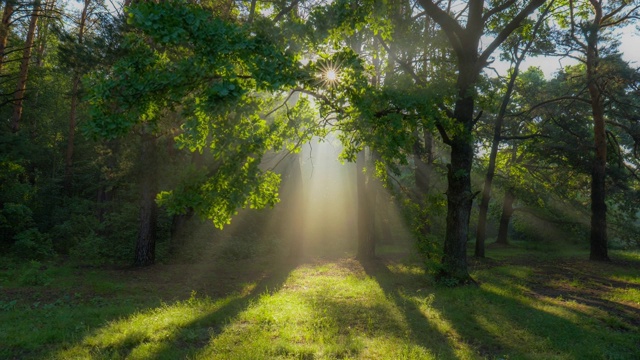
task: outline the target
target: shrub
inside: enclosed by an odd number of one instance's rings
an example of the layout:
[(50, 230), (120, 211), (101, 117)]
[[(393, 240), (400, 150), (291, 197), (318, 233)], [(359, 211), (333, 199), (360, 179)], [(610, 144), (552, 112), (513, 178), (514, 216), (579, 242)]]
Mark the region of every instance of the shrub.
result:
[(81, 263), (89, 263), (93, 265), (100, 265), (111, 262), (108, 244), (106, 240), (98, 235), (94, 232), (92, 232), (81, 239), (76, 239), (75, 243), (71, 248), (69, 252), (70, 257), (74, 260)]
[(19, 284), (27, 286), (46, 286), (50, 284), (52, 279), (46, 271), (45, 272), (41, 263), (37, 261), (30, 261), (29, 265), (22, 274), (19, 279)]
[(12, 247), (14, 254), (21, 258), (36, 260), (41, 260), (53, 257), (55, 254), (50, 236), (42, 233), (37, 228), (31, 228), (21, 232), (14, 237), (15, 241)]

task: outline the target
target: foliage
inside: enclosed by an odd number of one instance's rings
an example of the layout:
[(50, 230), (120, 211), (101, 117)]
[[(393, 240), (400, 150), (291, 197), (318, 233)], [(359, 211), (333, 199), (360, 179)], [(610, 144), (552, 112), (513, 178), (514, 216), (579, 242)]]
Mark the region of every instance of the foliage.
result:
[(32, 260), (23, 271), (19, 278), (19, 284), (25, 286), (46, 286), (51, 283), (52, 279), (47, 271), (45, 266), (40, 262)]
[(14, 235), (15, 242), (12, 247), (14, 253), (18, 256), (24, 259), (29, 259), (42, 260), (51, 258), (55, 253), (53, 249), (53, 244), (49, 235), (41, 233), (38, 229), (31, 228)]
[[(297, 143), (296, 137), (307, 138), (311, 135), (304, 124), (297, 123), (305, 120), (301, 115), (309, 105), (306, 100), (299, 100), (292, 109), (285, 105), (270, 111), (276, 101), (267, 95), (287, 87), (291, 89), (304, 74), (298, 69), (295, 56), (284, 51), (271, 41), (266, 27), (254, 31), (215, 17), (200, 7), (177, 2), (167, 2), (160, 4), (138, 4), (129, 10), (128, 23), (136, 29), (125, 36), (123, 46), (127, 53), (106, 73), (95, 73), (86, 86), (92, 89), (88, 99), (91, 108), (92, 120), (85, 129), (89, 135), (111, 137), (128, 133), (134, 126), (142, 126), (154, 132), (160, 131), (159, 122), (168, 112), (178, 112), (181, 119), (180, 132), (175, 141), (179, 148), (202, 153), (205, 149), (214, 157), (213, 169), (196, 169), (194, 176), (173, 191), (161, 193), (159, 201), (173, 213), (181, 214), (192, 207), (200, 216), (211, 219), (220, 227), (228, 223), (238, 207), (260, 208), (274, 205), (277, 200), (278, 175), (260, 168), (260, 159), (267, 150), (278, 150), (288, 142)], [(279, 99), (286, 102), (291, 96)]]

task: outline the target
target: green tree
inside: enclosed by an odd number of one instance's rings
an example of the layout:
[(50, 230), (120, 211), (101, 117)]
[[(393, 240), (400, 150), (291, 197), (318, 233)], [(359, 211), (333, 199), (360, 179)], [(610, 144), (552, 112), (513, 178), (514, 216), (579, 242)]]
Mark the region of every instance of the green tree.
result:
[(568, 52), (576, 55), (585, 65), (585, 80), (593, 125), (594, 156), (591, 168), (591, 204), (590, 259), (598, 261), (609, 261), (607, 246), (608, 241), (607, 230), (606, 181), (607, 167), (607, 151), (606, 98), (612, 74), (607, 71), (607, 63), (606, 58), (615, 49), (616, 45), (611, 36), (612, 30), (625, 24), (640, 15), (640, 1), (613, 1), (605, 3), (599, 0), (569, 2), (569, 21), (560, 23), (566, 30), (566, 39), (564, 43)]
[[(161, 203), (174, 213), (184, 213), (191, 207), (200, 216), (212, 219), (218, 228), (229, 222), (238, 207), (260, 208), (274, 204), (277, 200), (278, 174), (260, 169), (260, 160), (267, 150), (279, 149), (299, 136), (308, 136), (303, 124), (297, 123), (310, 102), (301, 98), (293, 108), (278, 105), (278, 99), (268, 95), (287, 89), (296, 89), (296, 80), (307, 76), (299, 69), (295, 55), (286, 53), (271, 37), (278, 30), (263, 23), (252, 29), (216, 17), (202, 7), (174, 1), (159, 4), (143, 3), (130, 6), (127, 19), (132, 29), (124, 38), (125, 54), (109, 71), (94, 73), (88, 83), (92, 119), (86, 130), (96, 136), (113, 137), (133, 131), (142, 133), (144, 149), (154, 146), (144, 138), (158, 135), (160, 121), (173, 111), (179, 114), (182, 124), (176, 140), (180, 148), (201, 152), (207, 147), (215, 161), (206, 173), (201, 173), (174, 189), (159, 194)], [(141, 234), (152, 234), (153, 223), (148, 228), (140, 231), (139, 242), (136, 265), (152, 264), (153, 239)], [(143, 213), (153, 213), (153, 185), (145, 182)], [(151, 150), (140, 153), (150, 155)]]
[[(453, 108), (447, 115), (453, 119), (454, 128), (448, 130), (441, 127), (441, 134), (445, 143), (451, 147), (451, 161), (448, 171), (448, 185), (447, 196), (448, 202), (446, 235), (444, 249), (442, 277), (450, 278), (462, 284), (472, 282), (467, 270), (466, 253), (466, 246), (468, 238), (469, 221), (473, 197), (471, 189), (471, 170), (474, 152), (473, 145), (473, 128), (478, 116), (475, 112), (475, 91), (482, 69), (486, 66), (491, 55), (522, 23), (530, 15), (538, 8), (544, 4), (544, 0), (531, 0), (519, 7), (513, 2), (490, 4), (490, 8), (485, 8), (485, 2), (473, 0), (468, 2), (464, 9), (464, 17), (454, 15), (442, 8), (438, 4), (428, 0), (419, 0), (419, 4), (432, 19), (437, 22), (445, 33), (456, 56), (457, 77), (456, 82), (456, 95)], [(485, 33), (489, 33), (494, 28), (495, 37), (483, 50), (480, 46), (480, 39)], [(505, 13), (511, 14), (507, 19), (500, 16)]]

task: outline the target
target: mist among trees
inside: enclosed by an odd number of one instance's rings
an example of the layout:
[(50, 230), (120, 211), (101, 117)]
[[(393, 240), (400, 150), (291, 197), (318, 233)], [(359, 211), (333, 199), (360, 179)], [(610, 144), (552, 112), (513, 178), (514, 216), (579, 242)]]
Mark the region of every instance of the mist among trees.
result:
[[(618, 279), (601, 296), (611, 302), (613, 288), (635, 289), (615, 314), (637, 331), (637, 310), (640, 183), (640, 70), (620, 49), (622, 34), (638, 28), (640, 1), (556, 1), (311, 0), (110, 1), (4, 0), (0, 28), (0, 162), (0, 259), (6, 259), (0, 289), (50, 285), (48, 269), (122, 269), (160, 276), (170, 267), (188, 266), (181, 271), (192, 280), (200, 270), (215, 275), (248, 260), (247, 285), (252, 274), (281, 274), (263, 285), (286, 286), (287, 277), (314, 261), (341, 261), (332, 274), (350, 269), (374, 280), (408, 319), (423, 308), (409, 309), (393, 283), (404, 284), (402, 269), (419, 269), (415, 291), (456, 288), (484, 292), (500, 271), (487, 275), (485, 268), (518, 272), (525, 265), (536, 281), (564, 272), (546, 263), (549, 253), (569, 262), (567, 274), (584, 268), (580, 281), (612, 267), (632, 274)], [(495, 350), (457, 345), (456, 354), (431, 349), (436, 358), (469, 358), (524, 354), (517, 345), (494, 346)], [(201, 284), (214, 301), (235, 283), (245, 270), (238, 268), (231, 280)], [(551, 75), (526, 64), (534, 58), (567, 64)], [(568, 290), (545, 287), (538, 296), (582, 298)], [(360, 351), (327, 357), (386, 357), (392, 353), (369, 353), (354, 345)], [(606, 313), (616, 307), (593, 300), (595, 289), (584, 303)], [(6, 356), (40, 356), (11, 343)], [(238, 309), (248, 306), (263, 284), (238, 299)], [(0, 297), (0, 309), (13, 301), (13, 290)], [(428, 331), (407, 319), (414, 336)], [(462, 338), (478, 336), (481, 343), (493, 341), (462, 330)], [(15, 285), (10, 273), (28, 277)], [(430, 358), (417, 350), (406, 358)], [(619, 353), (632, 359), (638, 348)], [(241, 313), (227, 309), (226, 321)], [(220, 268), (196, 268), (197, 263)]]

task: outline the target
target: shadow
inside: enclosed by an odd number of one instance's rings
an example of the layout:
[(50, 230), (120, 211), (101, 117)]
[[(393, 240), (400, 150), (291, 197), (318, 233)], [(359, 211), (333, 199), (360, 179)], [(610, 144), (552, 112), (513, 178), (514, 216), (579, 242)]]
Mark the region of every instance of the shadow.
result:
[[(513, 274), (521, 269), (507, 262), (502, 269), (493, 269), (490, 277), (474, 291), (460, 296), (456, 296), (449, 303), (435, 302), (441, 307), (443, 315), (451, 321), (462, 336), (473, 340), (481, 355), (491, 357), (513, 357), (525, 359), (547, 357), (576, 358), (617, 358), (626, 359), (637, 358), (639, 338), (631, 332), (617, 327), (610, 327), (595, 309), (602, 309), (600, 301), (577, 296), (571, 292), (558, 289), (555, 299), (548, 283), (541, 281), (539, 277), (552, 275), (571, 276), (571, 268), (562, 266), (556, 260), (552, 262), (535, 262), (535, 266), (521, 274)], [(455, 299), (459, 297), (465, 298), (465, 302), (472, 304), (464, 317), (456, 310), (461, 304)], [(449, 289), (450, 294), (462, 294), (461, 289)], [(604, 315), (610, 316), (607, 309)]]
[[(166, 340), (149, 342), (145, 331), (138, 331), (134, 328), (125, 329), (127, 334), (114, 344), (99, 347), (90, 344), (92, 336), (96, 336), (101, 331), (118, 331), (117, 324), (110, 330), (111, 320), (125, 320), (131, 323), (137, 314), (151, 314), (156, 311), (160, 313), (165, 306), (171, 306), (178, 303), (166, 303), (160, 299), (160, 304), (137, 307), (127, 312), (119, 312), (103, 320), (108, 323), (93, 327), (86, 327), (82, 332), (75, 335), (73, 340), (61, 346), (57, 344), (48, 349), (43, 356), (37, 358), (60, 358), (60, 351), (79, 345), (84, 349), (89, 348), (92, 356), (111, 358), (126, 358), (133, 355), (134, 350), (147, 346), (155, 346), (147, 351), (153, 353), (152, 359), (167, 359), (184, 358), (190, 352), (206, 346), (210, 339), (222, 332), (225, 326), (229, 323), (265, 292), (277, 292), (285, 282), (291, 271), (299, 265), (299, 261), (287, 260), (269, 268), (256, 279), (257, 283), (249, 291), (212, 299), (222, 301), (222, 305), (213, 311), (197, 316), (188, 322), (169, 326), (170, 333)], [(207, 294), (206, 298), (192, 297), (184, 302), (210, 300)], [(152, 321), (156, 316), (146, 316)]]
[[(386, 265), (379, 259), (367, 261), (360, 261), (367, 275), (375, 279), (381, 287), (388, 298), (392, 300), (398, 309), (400, 309), (410, 329), (409, 337), (412, 342), (433, 352), (437, 358), (455, 359), (458, 358), (453, 350), (455, 345), (452, 340), (444, 335), (437, 329), (431, 323), (429, 319), (425, 317), (416, 304), (402, 296), (404, 291), (408, 291), (412, 292), (425, 289), (432, 286), (427, 280), (425, 276), (413, 275), (400, 275), (392, 273)], [(447, 344), (447, 346), (441, 346), (434, 349), (434, 344)]]
[[(508, 358), (535, 359), (552, 357), (567, 358), (637, 358), (639, 338), (631, 332), (608, 326), (604, 320), (593, 318), (593, 309), (584, 309), (570, 301), (543, 301), (527, 291), (531, 279), (492, 270), (491, 277), (483, 280), (478, 286), (450, 288), (436, 287), (422, 275), (394, 272), (382, 261), (362, 263), (368, 274), (377, 280), (387, 295), (403, 312), (411, 328), (412, 341), (428, 349), (435, 350), (434, 343), (443, 343), (447, 345), (437, 348), (436, 358), (456, 358), (460, 355), (455, 350), (466, 345), (476, 355), (489, 359)], [(411, 298), (430, 298), (434, 299), (429, 306), (438, 311), (442, 319), (451, 324), (451, 330), (443, 333), (420, 309), (418, 303), (406, 299)], [(598, 305), (585, 303), (588, 307)]]
[[(573, 301), (572, 293), (564, 293), (561, 300), (543, 294), (535, 286), (548, 286), (536, 278), (537, 272), (552, 273), (543, 267), (533, 268), (508, 263), (478, 272), (479, 286), (455, 288), (438, 287), (416, 264), (387, 259), (367, 262), (344, 258), (332, 266), (333, 261), (312, 261), (306, 270), (313, 276), (321, 272), (324, 280), (311, 287), (284, 287), (290, 275), (303, 262), (297, 261), (276, 262), (272, 259), (257, 266), (261, 271), (247, 273), (254, 276), (251, 287), (231, 295), (216, 298), (215, 302), (199, 297), (174, 303), (178, 305), (191, 301), (203, 301), (204, 306), (183, 306), (189, 311), (187, 320), (173, 319), (160, 327), (167, 337), (154, 338), (142, 325), (130, 325), (141, 318), (145, 321), (161, 321), (162, 313), (174, 305), (164, 303), (134, 307), (101, 314), (102, 321), (90, 321), (85, 328), (72, 334), (61, 344), (51, 341), (42, 345), (51, 347), (29, 356), (37, 358), (61, 358), (61, 350), (73, 347), (99, 358), (140, 357), (141, 352), (154, 359), (171, 359), (197, 356), (208, 349), (212, 342), (223, 337), (229, 329), (240, 330), (245, 338), (251, 335), (250, 326), (260, 327), (262, 323), (248, 324), (242, 313), (262, 300), (262, 294), (295, 291), (312, 315), (302, 326), (324, 339), (309, 338), (310, 344), (320, 344), (324, 355), (333, 358), (369, 356), (368, 341), (383, 339), (390, 342), (409, 344), (400, 358), (421, 358), (410, 350), (431, 354), (436, 358), (449, 359), (484, 357), (489, 359), (506, 358), (536, 359), (543, 358), (638, 358), (640, 337), (636, 332), (617, 328), (615, 322), (608, 323), (607, 313), (594, 316), (594, 304)], [(366, 281), (373, 286), (344, 298), (339, 289), (351, 288), (350, 277)], [(304, 352), (279, 352), (279, 344), (269, 344), (274, 354), (309, 357), (317, 356), (317, 351), (308, 346)], [(90, 339), (98, 334), (121, 331), (127, 332), (115, 341), (96, 344)], [(84, 310), (78, 310), (69, 323), (84, 321), (80, 316), (92, 316)], [(553, 271), (570, 274), (571, 269), (553, 262), (547, 266), (561, 266)], [(266, 333), (267, 341), (277, 341), (277, 335)], [(585, 282), (592, 272), (582, 272)], [(281, 349), (296, 349), (297, 343)], [(28, 354), (19, 349), (15, 349), (14, 354)], [(52, 325), (43, 318), (44, 328)], [(606, 269), (596, 265), (591, 271)], [(251, 279), (241, 276), (239, 282)], [(339, 286), (334, 279), (343, 279)], [(118, 325), (118, 319), (127, 324)], [(178, 306), (174, 311), (184, 311)]]
[(625, 289), (640, 290), (640, 284), (609, 278), (618, 270), (627, 270), (631, 264), (625, 263), (596, 263), (584, 260), (574, 260), (542, 265), (534, 270), (531, 289), (531, 295), (537, 298), (560, 298), (602, 310), (607, 313), (618, 317), (630, 327), (640, 327), (640, 303), (636, 306), (613, 300), (610, 293), (616, 289)]
[[(232, 300), (215, 311), (204, 315), (187, 324), (180, 327), (173, 335), (173, 341), (169, 342), (165, 342), (162, 350), (156, 353), (156, 358), (167, 359), (174, 358), (174, 348), (193, 348), (200, 349), (206, 346), (211, 339), (221, 333), (226, 325), (239, 315), (243, 311), (248, 308), (250, 304), (262, 294), (266, 292), (272, 293), (280, 290), (290, 274), (301, 263), (293, 259), (289, 259), (270, 269), (268, 273), (262, 277), (252, 290), (246, 295)], [(194, 337), (194, 330), (196, 334)]]

